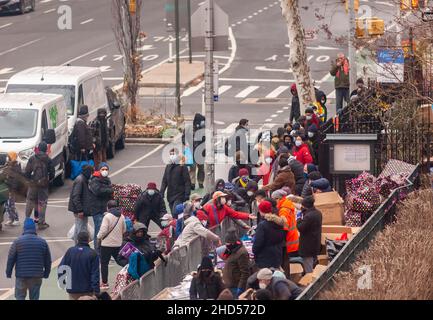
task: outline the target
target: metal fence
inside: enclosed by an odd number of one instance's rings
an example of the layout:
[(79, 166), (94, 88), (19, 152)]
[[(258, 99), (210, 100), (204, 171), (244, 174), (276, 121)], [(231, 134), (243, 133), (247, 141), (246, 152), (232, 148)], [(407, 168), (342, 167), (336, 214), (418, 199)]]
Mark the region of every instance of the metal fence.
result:
[(356, 258), (357, 254), (367, 247), (371, 239), (389, 223), (395, 220), (396, 206), (402, 196), (416, 187), (416, 181), (419, 176), (420, 170), (420, 165), (417, 165), (408, 178), (406, 186), (394, 190), (375, 212), (366, 222), (360, 230), (344, 247), (332, 261), (324, 272), (314, 282), (309, 285), (303, 293), (299, 296), (297, 300), (312, 300), (316, 298), (320, 292), (332, 286), (334, 275), (339, 272), (347, 270), (351, 262)]

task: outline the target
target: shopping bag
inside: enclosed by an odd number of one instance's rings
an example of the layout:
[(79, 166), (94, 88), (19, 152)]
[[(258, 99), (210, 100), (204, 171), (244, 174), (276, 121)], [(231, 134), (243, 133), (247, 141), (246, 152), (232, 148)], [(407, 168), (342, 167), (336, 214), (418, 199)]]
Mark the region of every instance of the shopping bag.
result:
[(132, 253), (136, 252), (141, 253), (136, 247), (129, 242), (128, 241), (120, 251), (119, 250), (119, 255), (127, 259), (131, 256)]
[(184, 151), (185, 161), (185, 165), (190, 166), (192, 166), (194, 164), (192, 151), (191, 150), (189, 147), (185, 147)]
[(82, 160), (80, 161), (76, 160), (72, 160), (70, 161), (71, 167), (71, 177), (70, 175), (71, 180), (73, 180), (81, 174), (83, 165), (87, 165), (94, 166), (94, 161), (92, 160), (88, 160), (86, 161)]
[[(69, 230), (67, 234), (67, 238), (74, 240), (75, 228), (75, 222)], [(87, 230), (89, 234), (89, 238), (92, 239), (94, 238), (94, 229), (89, 223), (87, 226)]]

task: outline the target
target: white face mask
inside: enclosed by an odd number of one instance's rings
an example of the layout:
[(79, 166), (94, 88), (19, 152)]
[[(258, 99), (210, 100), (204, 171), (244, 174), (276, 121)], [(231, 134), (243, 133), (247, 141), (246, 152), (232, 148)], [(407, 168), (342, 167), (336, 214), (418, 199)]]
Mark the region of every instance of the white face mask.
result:
[(220, 198), (220, 203), (223, 205), (225, 205), (227, 202), (226, 198)]
[(205, 228), (207, 225), (207, 221), (205, 220), (206, 221), (201, 221), (201, 223)]
[(161, 224), (163, 227), (167, 227), (169, 224), (169, 222), (167, 221), (162, 221)]
[(109, 173), (107, 170), (103, 170), (105, 171), (101, 171), (101, 176), (104, 177), (108, 177)]
[(196, 201), (195, 203), (194, 201), (194, 206), (196, 209), (200, 209), (202, 207), (200, 201)]
[(310, 137), (310, 138), (314, 137), (314, 133), (312, 132), (308, 132), (308, 137)]
[(269, 157), (265, 159), (265, 161), (268, 165), (269, 164), (272, 162), (272, 158)]
[(151, 189), (149, 190), (147, 190), (148, 195), (153, 196), (155, 194), (155, 190)]
[(306, 116), (306, 120), (311, 120), (312, 118), (312, 116)]
[(295, 143), (297, 147), (299, 147), (304, 143), (301, 141), (296, 141)]
[(169, 158), (171, 163), (176, 163), (177, 161), (177, 155), (173, 154), (170, 154)]
[(267, 285), (265, 283), (261, 282), (259, 282), (259, 288), (262, 289), (266, 289), (267, 287)]
[(228, 206), (231, 206), (232, 204), (232, 200), (228, 200), (227, 203)]
[(247, 191), (247, 195), (251, 197), (252, 196), (254, 195), (254, 192), (252, 191)]

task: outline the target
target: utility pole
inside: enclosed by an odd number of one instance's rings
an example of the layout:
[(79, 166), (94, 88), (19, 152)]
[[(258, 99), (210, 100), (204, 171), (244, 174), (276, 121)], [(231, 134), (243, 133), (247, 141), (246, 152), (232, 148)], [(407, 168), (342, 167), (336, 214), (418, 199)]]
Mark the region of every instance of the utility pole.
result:
[(354, 42), (356, 29), (355, 22), (355, 11), (354, 0), (348, 0), (349, 25), (348, 44), (348, 48), (350, 68), (349, 77), (350, 75), (350, 93), (355, 89), (356, 85), (357, 70), (356, 65), (356, 49), (354, 46)]
[(179, 117), (181, 116), (181, 111), (180, 78), (180, 37), (179, 10), (179, 0), (175, 0), (175, 23), (176, 57), (176, 116)]
[(212, 191), (215, 181), (215, 163), (214, 140), (214, 77), (213, 73), (214, 67), (213, 55), (214, 45), (214, 0), (209, 0), (206, 10), (205, 29), (205, 51), (206, 55), (205, 62), (205, 105), (206, 115), (205, 113), (206, 122), (205, 126), (206, 132), (206, 149), (205, 170), (206, 176), (205, 187), (208, 193)]
[(188, 21), (188, 37), (189, 55), (189, 64), (192, 64), (192, 45), (191, 28), (192, 30), (191, 21), (191, 0), (187, 0)]

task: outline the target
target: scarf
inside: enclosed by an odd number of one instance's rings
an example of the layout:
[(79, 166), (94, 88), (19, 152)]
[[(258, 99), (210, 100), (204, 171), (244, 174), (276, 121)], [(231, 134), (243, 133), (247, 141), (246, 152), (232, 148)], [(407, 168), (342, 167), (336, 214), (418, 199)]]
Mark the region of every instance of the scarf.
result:
[(248, 181), (248, 177), (243, 177), (239, 179), (240, 185), (244, 188), (246, 188)]
[[(348, 59), (344, 59), (344, 62), (342, 67), (343, 69), (344, 74), (347, 75), (348, 75), (349, 71), (349, 66)], [(340, 67), (337, 71), (336, 75), (339, 79), (340, 75)]]

